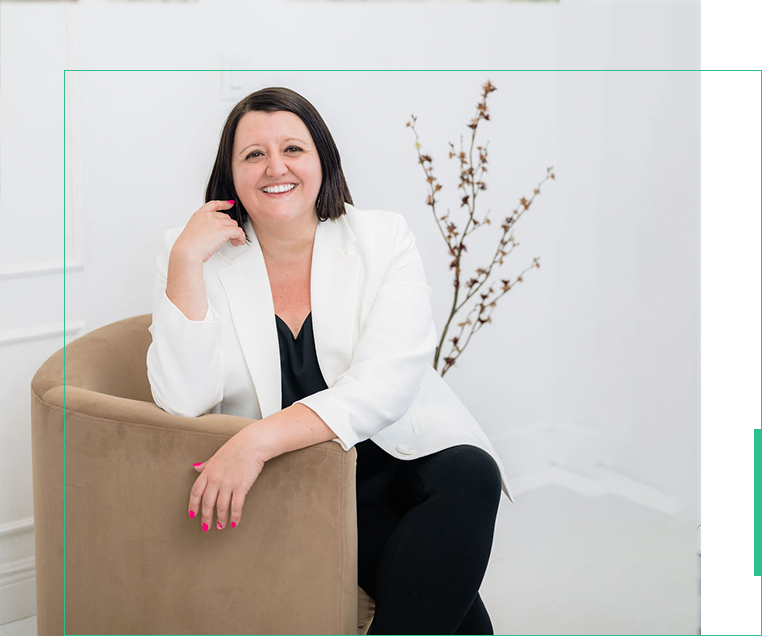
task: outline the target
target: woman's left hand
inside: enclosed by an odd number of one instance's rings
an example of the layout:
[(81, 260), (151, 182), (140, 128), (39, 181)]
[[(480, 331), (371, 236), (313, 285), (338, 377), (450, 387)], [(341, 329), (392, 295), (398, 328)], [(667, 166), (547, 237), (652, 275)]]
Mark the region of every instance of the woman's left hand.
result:
[(191, 490), (189, 513), (190, 518), (195, 518), (200, 510), (203, 532), (211, 528), (215, 506), (217, 510), (217, 528), (222, 529), (226, 526), (229, 515), (232, 528), (239, 524), (246, 495), (261, 472), (269, 456), (266, 447), (261, 443), (256, 428), (249, 426), (232, 437), (207, 461), (194, 466), (200, 474)]

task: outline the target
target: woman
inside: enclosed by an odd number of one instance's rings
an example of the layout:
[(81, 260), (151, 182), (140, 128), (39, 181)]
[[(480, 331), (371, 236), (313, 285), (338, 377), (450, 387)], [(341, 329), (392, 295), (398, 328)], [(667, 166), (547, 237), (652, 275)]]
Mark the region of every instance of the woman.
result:
[(436, 339), (422, 263), (413, 236), (401, 214), (355, 209), (342, 170), (338, 150), (322, 118), (306, 99), (286, 88), (267, 88), (251, 94), (232, 109), (224, 128), (203, 205), (183, 227), (168, 231), (160, 258), (147, 367), (155, 403), (168, 412), (193, 417), (209, 412), (233, 414), (254, 420), (196, 468), (200, 474), (190, 493), (189, 517), (200, 515), (204, 533), (210, 528), (216, 508), (218, 530), (240, 524), (245, 497), (267, 460), (286, 452), (331, 440), (358, 452), (357, 476), (359, 584), (377, 601), (370, 633), (449, 633), (492, 634), (491, 622), (478, 593), (490, 553), (501, 488), (512, 501), (500, 460), (483, 431), (431, 366)]

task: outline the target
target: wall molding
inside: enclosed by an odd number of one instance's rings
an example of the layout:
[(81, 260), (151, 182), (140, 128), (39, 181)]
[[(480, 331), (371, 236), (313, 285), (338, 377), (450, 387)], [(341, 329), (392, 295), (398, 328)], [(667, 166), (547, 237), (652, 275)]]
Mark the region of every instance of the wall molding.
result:
[(0, 542), (6, 537), (14, 535), (23, 532), (33, 531), (34, 527), (34, 521), (33, 517), (31, 517), (23, 520), (0, 525)]
[(23, 342), (33, 341), (66, 336), (75, 336), (85, 329), (86, 321), (83, 320), (66, 322), (66, 324), (58, 323), (51, 325), (31, 327), (21, 329), (0, 331), (0, 346), (15, 344)]
[(0, 280), (14, 279), (37, 276), (55, 275), (63, 273), (71, 273), (84, 271), (84, 264), (77, 259), (60, 259), (56, 261), (44, 261), (8, 266), (0, 267)]
[(3, 564), (0, 570), (0, 587), (4, 588), (10, 585), (15, 585), (30, 580), (34, 580), (35, 576), (35, 561), (34, 557), (29, 557)]
[(0, 563), (0, 612), (2, 624), (15, 622), (36, 615), (36, 576), (34, 552), (34, 518), (30, 518), (0, 525), (0, 551), (8, 561)]
[(0, 569), (0, 587), (2, 591), (0, 598), (0, 616), (2, 616), (2, 624), (13, 623), (36, 615), (36, 578), (34, 557), (31, 557), (3, 565)]

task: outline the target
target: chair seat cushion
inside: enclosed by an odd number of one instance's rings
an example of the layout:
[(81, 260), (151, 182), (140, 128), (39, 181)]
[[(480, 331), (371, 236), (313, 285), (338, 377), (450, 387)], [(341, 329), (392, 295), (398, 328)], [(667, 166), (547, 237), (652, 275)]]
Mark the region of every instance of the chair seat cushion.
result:
[(374, 615), (375, 605), (374, 599), (367, 594), (362, 588), (358, 586), (358, 634), (366, 635), (368, 631)]

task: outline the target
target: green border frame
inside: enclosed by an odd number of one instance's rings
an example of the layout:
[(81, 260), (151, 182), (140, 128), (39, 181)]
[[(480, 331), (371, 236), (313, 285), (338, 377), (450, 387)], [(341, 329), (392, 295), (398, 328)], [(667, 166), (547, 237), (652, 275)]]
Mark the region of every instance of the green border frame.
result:
[[(64, 236), (64, 262), (66, 262), (66, 205), (67, 185), (66, 154), (67, 148), (66, 73), (85, 72), (208, 72), (219, 73), (233, 70), (243, 72), (281, 72), (288, 73), (321, 72), (393, 72), (398, 73), (413, 72), (417, 73), (434, 72), (484, 73), (501, 72), (640, 72), (759, 72), (762, 81), (762, 69), (533, 69), (64, 69)], [(754, 576), (762, 576), (762, 460), (762, 428), (754, 428), (753, 432), (754, 454)], [(64, 487), (64, 636), (79, 636), (67, 633), (65, 628), (66, 602), (66, 582), (65, 573), (66, 551), (66, 491)], [(64, 484), (66, 477), (66, 387), (64, 383)], [(64, 268), (64, 332), (66, 326), (66, 268)], [(64, 375), (66, 362), (66, 338), (64, 334)], [(164, 634), (152, 636), (180, 636)], [(219, 635), (194, 635), (198, 636), (221, 636)]]

